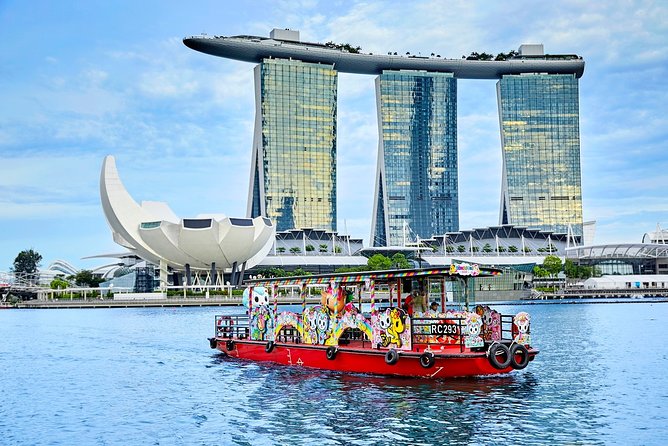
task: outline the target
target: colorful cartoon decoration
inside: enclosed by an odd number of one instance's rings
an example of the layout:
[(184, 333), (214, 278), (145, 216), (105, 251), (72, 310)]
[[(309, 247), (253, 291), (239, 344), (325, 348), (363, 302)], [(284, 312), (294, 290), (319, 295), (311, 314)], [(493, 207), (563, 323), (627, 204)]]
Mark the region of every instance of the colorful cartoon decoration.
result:
[(332, 312), (337, 313), (337, 314), (342, 312), (346, 303), (346, 294), (345, 290), (341, 287), (334, 286), (330, 286), (322, 291), (321, 292), (321, 306), (328, 308)]
[[(268, 291), (265, 287), (253, 287), (252, 290), (253, 299), (252, 297), (252, 307), (256, 307), (265, 305), (269, 305), (270, 297)], [(245, 307), (249, 307), (249, 296), (251, 287), (244, 289), (242, 297), (242, 303)]]
[(475, 264), (472, 265), (467, 263), (460, 263), (458, 264), (451, 264), (450, 269), (450, 274), (456, 274), (464, 276), (476, 276), (480, 274), (480, 270), (479, 265)]
[(485, 341), (501, 341), (501, 318), (499, 313), (488, 306), (477, 305), (476, 309), (476, 313), (482, 317), (483, 324), (482, 331), (482, 336)]
[(276, 320), (276, 326), (274, 329), (274, 339), (276, 339), (284, 327), (291, 327), (296, 329), (303, 340), (305, 336), (304, 329), (300, 316), (295, 313), (285, 311), (278, 314)]
[(251, 308), (250, 315), (249, 314), (250, 337), (254, 340), (274, 340), (274, 314), (272, 309), (266, 305)]
[(347, 304), (344, 312), (342, 316), (336, 320), (336, 324), (333, 329), (330, 337), (327, 341), (327, 345), (338, 345), (339, 339), (345, 330), (349, 328), (355, 329), (356, 328), (361, 330), (370, 340), (372, 337), (372, 331), (371, 326), (362, 314), (351, 304)]
[(484, 346), (484, 339), (480, 336), (482, 328), (483, 322), (481, 317), (476, 313), (467, 312), (466, 324), (467, 330), (467, 334), (465, 338), (465, 346), (469, 348), (480, 347)]
[(513, 326), (514, 342), (524, 345), (530, 345), (530, 336), (529, 332), (530, 326), (530, 317), (528, 313), (524, 312), (521, 312), (514, 316), (513, 321)]
[(371, 316), (372, 338), (373, 345), (379, 345), (383, 347), (395, 346), (400, 349), (411, 349), (411, 337), (410, 320), (404, 310), (396, 307), (391, 307), (383, 311), (377, 312)]
[(317, 305), (306, 310), (303, 315), (304, 337), (304, 343), (325, 345), (325, 341), (331, 336), (330, 319), (330, 313), (328, 309), (320, 305)]

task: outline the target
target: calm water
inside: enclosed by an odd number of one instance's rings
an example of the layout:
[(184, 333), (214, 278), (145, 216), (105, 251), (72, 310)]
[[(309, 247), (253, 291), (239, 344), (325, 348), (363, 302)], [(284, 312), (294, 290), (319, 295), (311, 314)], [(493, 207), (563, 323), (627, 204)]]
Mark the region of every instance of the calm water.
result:
[(0, 310), (0, 444), (17, 445), (72, 444), (336, 445), (437, 444), (668, 444), (668, 304), (629, 303), (619, 304), (505, 306), (497, 308), (504, 313), (526, 310), (532, 314), (532, 332), (541, 355), (525, 370), (501, 377), (438, 382), (374, 378), (250, 363), (225, 358), (210, 349), (206, 337), (212, 335), (213, 315), (234, 310), (213, 308), (181, 309), (20, 310)]

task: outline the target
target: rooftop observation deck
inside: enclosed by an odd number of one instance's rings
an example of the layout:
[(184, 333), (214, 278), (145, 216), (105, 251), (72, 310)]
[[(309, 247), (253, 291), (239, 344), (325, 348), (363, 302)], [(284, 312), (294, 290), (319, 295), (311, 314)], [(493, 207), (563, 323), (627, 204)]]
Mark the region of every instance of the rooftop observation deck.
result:
[(183, 38), (183, 43), (191, 49), (212, 55), (245, 62), (258, 63), (267, 58), (294, 59), (305, 62), (330, 64), (340, 72), (376, 75), (380, 74), (385, 70), (416, 70), (453, 73), (456, 78), (469, 79), (498, 79), (505, 75), (528, 73), (573, 74), (579, 79), (583, 74), (585, 61), (577, 55), (544, 55), (518, 56), (505, 60), (485, 60), (449, 59), (432, 56), (421, 56), (388, 54), (384, 55), (357, 53), (332, 45), (254, 36), (209, 36), (203, 35)]

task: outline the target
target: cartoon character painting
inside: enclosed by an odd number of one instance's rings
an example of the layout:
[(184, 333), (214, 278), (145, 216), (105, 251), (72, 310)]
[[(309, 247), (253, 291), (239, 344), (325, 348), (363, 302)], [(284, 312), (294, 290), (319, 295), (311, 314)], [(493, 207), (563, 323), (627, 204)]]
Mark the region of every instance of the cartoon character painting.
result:
[(528, 313), (524, 312), (520, 312), (514, 316), (513, 323), (513, 327), (514, 341), (519, 344), (526, 345), (530, 344), (530, 336), (529, 332), (530, 326), (530, 317)]
[(274, 340), (274, 314), (273, 310), (269, 305), (270, 296), (266, 288), (262, 287), (256, 287), (252, 289), (252, 299), (249, 287), (245, 289), (242, 297), (242, 302), (246, 307), (250, 307), (249, 322), (251, 339), (260, 340)]
[(476, 313), (482, 317), (483, 326), (482, 327), (482, 336), (485, 341), (497, 341), (501, 340), (501, 317), (499, 313), (488, 306), (477, 305), (476, 309)]
[(331, 316), (329, 310), (325, 307), (318, 305), (306, 310), (303, 314), (304, 340), (306, 343), (315, 344), (324, 344), (331, 334), (330, 321)]
[(403, 345), (402, 335), (406, 332), (407, 325), (406, 322), (406, 314), (401, 308), (389, 308), (378, 314), (377, 327), (379, 331), (378, 335), (380, 339), (380, 343), (382, 347), (387, 347), (391, 344), (396, 345), (400, 349)]
[(478, 347), (484, 346), (484, 339), (480, 336), (483, 322), (481, 317), (476, 313), (472, 313), (467, 313), (466, 322), (467, 330), (468, 334), (465, 338), (465, 346), (469, 348)]

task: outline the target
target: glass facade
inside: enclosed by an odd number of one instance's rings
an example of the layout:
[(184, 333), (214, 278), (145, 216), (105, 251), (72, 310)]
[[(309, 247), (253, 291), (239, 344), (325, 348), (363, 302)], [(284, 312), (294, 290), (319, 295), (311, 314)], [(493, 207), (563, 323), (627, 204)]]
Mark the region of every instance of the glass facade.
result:
[(378, 116), (380, 135), (375, 199), (371, 241), (372, 246), (402, 246), (407, 233), (423, 238), (459, 230), (457, 162), (456, 104), (457, 84), (453, 74), (411, 71), (384, 71), (376, 80)]
[(503, 173), (500, 223), (516, 225), (536, 229), (567, 233), (570, 224), (574, 235), (582, 237), (582, 207), (579, 120), (579, 91), (577, 78), (573, 75), (523, 74), (519, 75), (504, 75), (497, 84), (497, 96), (499, 108), (503, 161)]
[(337, 103), (337, 73), (331, 65), (316, 64), (297, 61), (276, 59), (265, 59), (255, 70), (256, 106), (256, 118), (248, 213), (250, 217), (262, 215), (271, 219), (279, 232), (302, 227), (336, 231), (336, 125)]

